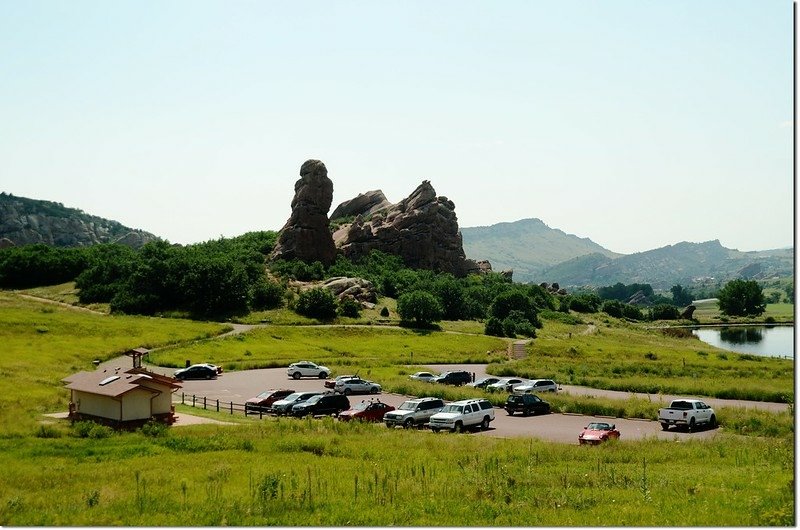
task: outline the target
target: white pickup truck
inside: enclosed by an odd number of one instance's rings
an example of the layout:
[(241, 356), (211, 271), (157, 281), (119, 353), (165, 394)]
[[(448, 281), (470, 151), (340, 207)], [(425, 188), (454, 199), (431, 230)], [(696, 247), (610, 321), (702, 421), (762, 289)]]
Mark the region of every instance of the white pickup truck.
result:
[(714, 410), (702, 401), (693, 399), (681, 399), (672, 401), (669, 407), (660, 409), (658, 420), (661, 424), (662, 429), (666, 431), (671, 425), (677, 425), (686, 426), (689, 431), (693, 431), (699, 424), (706, 424), (711, 428), (716, 427), (716, 418)]

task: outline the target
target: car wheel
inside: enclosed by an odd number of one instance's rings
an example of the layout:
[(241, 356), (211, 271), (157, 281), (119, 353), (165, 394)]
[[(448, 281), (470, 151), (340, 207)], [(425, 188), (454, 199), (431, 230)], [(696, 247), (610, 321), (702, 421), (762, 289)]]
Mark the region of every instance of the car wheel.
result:
[(691, 432), (695, 431), (696, 427), (696, 425), (695, 418), (691, 418), (689, 423), (688, 428), (689, 432)]
[(403, 428), (408, 429), (414, 426), (414, 421), (411, 419), (406, 419), (403, 424)]
[(667, 431), (669, 428), (669, 424), (667, 423), (661, 423), (661, 427), (663, 431)]
[(212, 377), (210, 374), (206, 374), (205, 378), (206, 380), (210, 380)]
[(481, 430), (485, 431), (489, 429), (490, 420), (488, 416), (484, 417), (480, 427)]
[(346, 396), (350, 394), (351, 392), (352, 391), (348, 388), (346, 388), (343, 390), (343, 394)]
[(298, 380), (301, 378), (301, 374), (300, 372), (296, 372), (292, 374), (293, 379)]
[(324, 372), (320, 372), (318, 376), (320, 380), (321, 379), (326, 379), (328, 376), (328, 374)]
[(457, 422), (454, 427), (453, 432), (459, 433), (463, 433), (464, 432), (464, 428), (463, 423), (459, 422)]
[(378, 387), (373, 387), (370, 389), (370, 393), (372, 394), (376, 394), (380, 392), (379, 391)]
[(712, 415), (710, 419), (709, 424), (710, 428), (712, 429), (716, 428), (717, 424), (717, 421), (715, 415)]
[(439, 429), (437, 428), (431, 428), (431, 431), (436, 434), (440, 433), (439, 432)]
[(507, 410), (507, 414), (510, 416), (513, 416), (513, 412), (514, 414), (513, 410)]

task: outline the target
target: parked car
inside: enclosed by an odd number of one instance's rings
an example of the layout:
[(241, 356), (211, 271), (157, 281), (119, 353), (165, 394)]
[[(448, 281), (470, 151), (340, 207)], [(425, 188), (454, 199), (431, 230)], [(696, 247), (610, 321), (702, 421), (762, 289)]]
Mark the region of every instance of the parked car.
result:
[(579, 434), (578, 439), (580, 445), (589, 444), (595, 445), (613, 439), (619, 439), (621, 433), (616, 429), (615, 424), (611, 424), (603, 422), (593, 422), (588, 424), (586, 428)]
[(380, 401), (366, 400), (362, 400), (361, 402), (340, 413), (338, 417), (339, 421), (359, 420), (364, 421), (379, 422), (383, 421), (385, 414), (394, 410), (396, 408)]
[(424, 397), (405, 401), (396, 410), (385, 413), (383, 420), (387, 427), (394, 427), (400, 425), (406, 428), (417, 426), (421, 426), (428, 422), (430, 417), (434, 414), (442, 410), (444, 403), (442, 399), (433, 397)]
[(409, 376), (410, 379), (418, 381), (432, 382), (432, 380), (436, 377), (432, 372), (422, 372), (417, 372)]
[(528, 394), (510, 394), (508, 397), (504, 407), (508, 415), (512, 415), (516, 412), (521, 412), (524, 417), (530, 414), (549, 414), (551, 405), (534, 394), (526, 393)]
[(219, 376), (223, 373), (223, 368), (220, 366), (209, 363), (200, 363), (216, 371)]
[(329, 376), (330, 371), (327, 367), (307, 361), (300, 361), (302, 362), (293, 363), (288, 367), (287, 372), (288, 376), (298, 380), (302, 377), (316, 377), (320, 379), (325, 379)]
[(711, 428), (715, 428), (717, 421), (714, 409), (709, 406), (702, 401), (694, 399), (680, 399), (672, 401), (669, 407), (660, 409), (658, 420), (661, 424), (662, 429), (666, 431), (671, 425), (686, 426), (689, 431), (693, 431), (699, 424), (706, 424)]
[(514, 386), (517, 385), (527, 383), (527, 380), (521, 378), (507, 377), (501, 379), (495, 383), (486, 386), (486, 390), (492, 392), (502, 391), (503, 392), (511, 392)]
[(480, 388), (485, 389), (488, 385), (496, 383), (501, 379), (497, 377), (485, 377), (480, 379), (473, 382), (467, 383), (467, 387), (468, 386), (475, 388)]
[(526, 383), (519, 384), (513, 387), (513, 391), (516, 393), (545, 392), (557, 392), (558, 386), (553, 380), (547, 379), (536, 379)]
[(466, 384), (472, 381), (472, 377), (470, 373), (466, 371), (446, 371), (433, 379), (433, 382), (443, 384), (447, 384), (459, 386)]
[(205, 364), (198, 364), (174, 371), (174, 377), (179, 380), (202, 379), (216, 379), (218, 374), (217, 371)]
[(341, 412), (350, 408), (350, 404), (348, 399), (345, 395), (332, 393), (326, 393), (313, 396), (302, 402), (295, 404), (291, 407), (291, 415), (298, 417), (302, 417), (308, 415), (337, 415)]
[(274, 414), (281, 415), (289, 414), (293, 406), (307, 400), (313, 396), (322, 394), (321, 392), (310, 391), (312, 392), (296, 392), (284, 398), (273, 403), (271, 410)]
[(479, 426), (481, 430), (488, 430), (490, 422), (494, 420), (495, 416), (493, 407), (489, 401), (485, 399), (472, 399), (458, 401), (448, 404), (439, 412), (430, 417), (429, 426), (434, 433), (444, 429), (448, 429), (452, 432), (462, 432), (467, 429)]
[(334, 390), (335, 392), (347, 395), (351, 394), (362, 393), (376, 394), (381, 392), (382, 388), (379, 384), (372, 381), (360, 379), (360, 378), (343, 379), (335, 384)]
[(331, 389), (335, 388), (335, 384), (339, 381), (346, 379), (357, 378), (357, 375), (340, 375), (333, 379), (328, 379), (324, 382), (324, 386)]
[(254, 413), (266, 412), (270, 411), (272, 405), (277, 401), (285, 398), (294, 392), (294, 390), (286, 389), (273, 389), (262, 392), (258, 396), (248, 399), (245, 403), (245, 414)]

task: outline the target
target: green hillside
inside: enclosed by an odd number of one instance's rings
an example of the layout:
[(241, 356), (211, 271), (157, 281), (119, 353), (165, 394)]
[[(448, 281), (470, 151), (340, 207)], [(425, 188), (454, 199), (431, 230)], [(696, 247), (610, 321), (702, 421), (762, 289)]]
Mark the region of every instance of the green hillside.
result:
[(519, 221), (499, 223), (491, 226), (461, 228), (463, 247), (468, 258), (478, 260), (489, 260), (496, 271), (513, 269), (515, 281), (523, 282), (540, 281), (541, 273), (548, 268), (571, 259), (596, 253), (609, 258), (614, 258), (621, 255), (606, 249), (587, 238), (583, 238), (549, 227), (539, 219), (524, 219)]

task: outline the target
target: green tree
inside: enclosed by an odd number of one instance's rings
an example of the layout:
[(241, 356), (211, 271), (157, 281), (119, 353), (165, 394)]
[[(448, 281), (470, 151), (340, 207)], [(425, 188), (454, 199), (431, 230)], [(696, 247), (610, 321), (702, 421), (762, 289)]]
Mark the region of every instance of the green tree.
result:
[(505, 336), (503, 322), (499, 319), (495, 317), (491, 317), (486, 321), (484, 334), (488, 335), (501, 337)]
[(349, 296), (344, 298), (339, 301), (337, 311), (339, 315), (347, 317), (356, 318), (360, 317), (361, 305), (359, 302)]
[(435, 322), (441, 320), (443, 312), (439, 302), (436, 297), (428, 292), (417, 290), (401, 295), (397, 302), (397, 311), (403, 321), (408, 322), (413, 321), (417, 327), (428, 327)]
[(766, 306), (762, 289), (755, 280), (747, 280), (737, 279), (729, 282), (721, 289), (717, 296), (719, 307), (722, 313), (732, 316), (754, 316), (762, 314), (765, 310)]
[(693, 300), (693, 295), (686, 289), (682, 286), (678, 284), (673, 286), (670, 290), (672, 294), (674, 304), (679, 307), (683, 307), (691, 304)]
[(679, 311), (674, 305), (670, 304), (657, 304), (650, 309), (650, 320), (675, 320), (679, 318)]
[(297, 312), (301, 314), (312, 318), (329, 319), (336, 316), (337, 302), (330, 290), (320, 287), (315, 288), (309, 289), (300, 293), (296, 306)]

